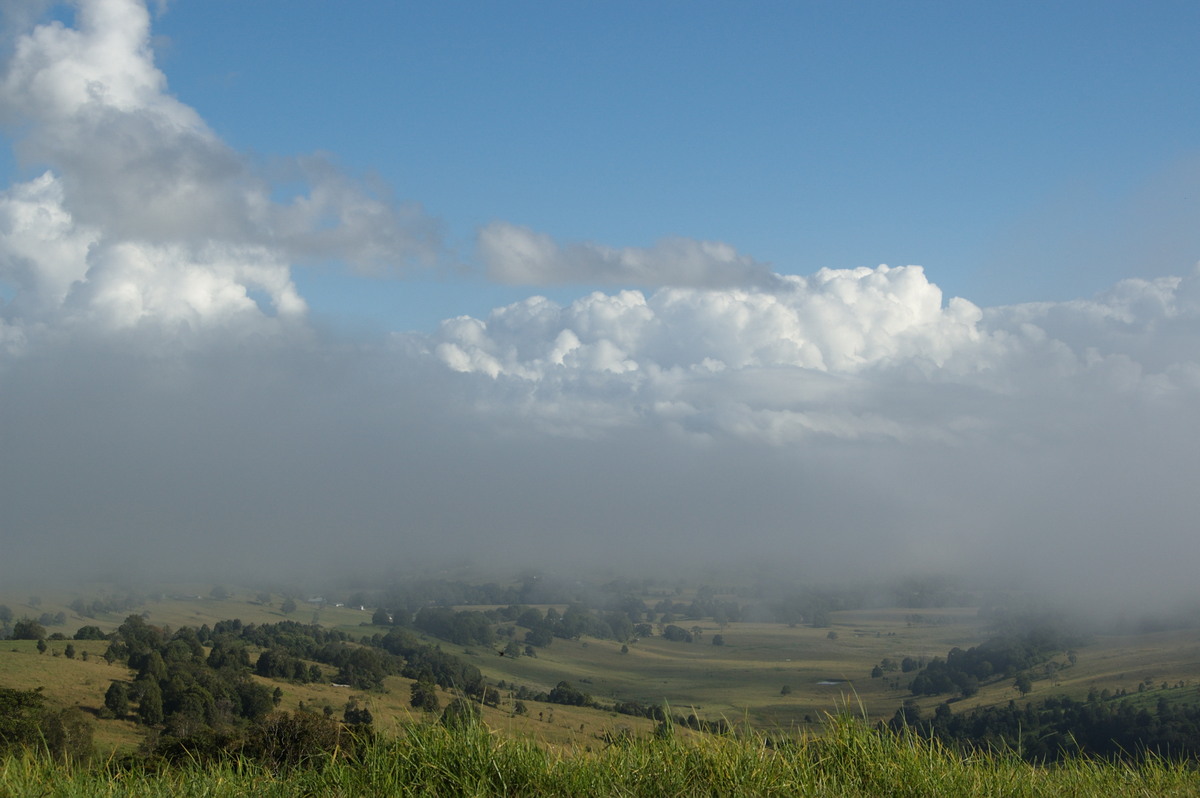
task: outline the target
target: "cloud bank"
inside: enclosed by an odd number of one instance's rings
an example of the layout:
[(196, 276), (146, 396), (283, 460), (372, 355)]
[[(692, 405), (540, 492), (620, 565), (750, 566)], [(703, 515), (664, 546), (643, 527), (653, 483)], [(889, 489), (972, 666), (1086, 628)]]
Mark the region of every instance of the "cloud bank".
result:
[(448, 318), (435, 332), (339, 338), (314, 326), (291, 275), (307, 261), (336, 259), (361, 269), (395, 273), (440, 258), (439, 221), (366, 188), (322, 155), (290, 159), (283, 171), (305, 191), (280, 203), (266, 171), (219, 140), (193, 110), (171, 95), (149, 47), (149, 12), (133, 0), (84, 0), (73, 27), (52, 22), (22, 29), (0, 81), (0, 103), (22, 162), (35, 173), (0, 194), (0, 579), (55, 573), (202, 568), (287, 573), (469, 556), (486, 563), (592, 563), (625, 570), (750, 559), (826, 580), (914, 567), (1019, 574), (1090, 596), (1129, 597), (1191, 588), (1200, 502), (1191, 484), (1200, 459), (1200, 274), (1123, 281), (1092, 299), (989, 308), (944, 295), (919, 266), (825, 269), (808, 276), (777, 274), (722, 244), (669, 239), (647, 249), (557, 244), (547, 236), (501, 221), (479, 231), (480, 258), (494, 281), (615, 285), (562, 306), (537, 295), (479, 317)]

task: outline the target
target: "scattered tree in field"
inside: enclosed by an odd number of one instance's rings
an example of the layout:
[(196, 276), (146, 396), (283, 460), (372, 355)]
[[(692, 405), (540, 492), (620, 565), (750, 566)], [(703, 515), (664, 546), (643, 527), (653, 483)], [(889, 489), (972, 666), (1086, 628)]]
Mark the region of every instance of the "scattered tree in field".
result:
[(410, 705), (425, 712), (435, 712), (441, 707), (436, 686), (431, 680), (420, 679), (412, 683), (410, 690), (411, 692)]
[(46, 629), (38, 622), (28, 618), (24, 618), (15, 622), (11, 635), (13, 639), (22, 640), (43, 640), (46, 636)]
[(784, 684), (781, 689), (780, 694), (784, 696), (789, 695), (793, 692), (793, 688), (789, 685)]
[(64, 651), (65, 656), (69, 659), (74, 659), (76, 654), (76, 650), (73, 644), (68, 643)]
[(76, 640), (104, 640), (108, 637), (99, 627), (92, 625), (87, 625), (80, 628), (72, 638)]
[(549, 693), (548, 701), (552, 703), (575, 706), (589, 706), (594, 703), (592, 697), (573, 687), (570, 682), (564, 681), (559, 682)]
[(343, 718), (343, 722), (348, 725), (362, 727), (371, 725), (373, 721), (373, 716), (369, 709), (365, 706), (360, 706), (357, 698), (351, 697), (347, 702), (344, 708)]
[(48, 647), (44, 639), (39, 638), (37, 642), (37, 649), (40, 654), (44, 654)]
[(213, 587), (209, 594), (210, 598), (221, 601), (227, 600), (230, 594), (224, 586), (218, 585)]
[(297, 610), (297, 605), (294, 599), (288, 596), (281, 604), (280, 609), (284, 614), (289, 614)]
[(711, 644), (715, 646), (724, 646), (726, 642), (723, 634), (715, 634), (711, 640)]
[(689, 632), (681, 627), (674, 625), (667, 625), (661, 634), (667, 640), (677, 642), (693, 642), (693, 635)]
[(1018, 690), (1023, 697), (1033, 690), (1032, 680), (1028, 673), (1022, 673), (1018, 674), (1013, 684), (1013, 687)]

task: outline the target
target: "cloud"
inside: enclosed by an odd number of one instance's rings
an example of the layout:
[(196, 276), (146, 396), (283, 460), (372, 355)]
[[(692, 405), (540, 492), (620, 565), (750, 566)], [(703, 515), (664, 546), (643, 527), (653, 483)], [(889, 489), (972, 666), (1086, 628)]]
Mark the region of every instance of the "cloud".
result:
[(501, 425), (543, 433), (586, 437), (607, 434), (614, 428), (659, 429), (693, 440), (745, 440), (781, 447), (818, 439), (964, 447), (1006, 446), (1012, 441), (1059, 441), (1067, 452), (1093, 444), (1098, 426), (1127, 431), (1148, 423), (1184, 422), (1200, 397), (1200, 270), (1183, 277), (1125, 281), (1090, 300), (981, 309), (957, 297), (947, 302), (919, 267), (824, 270), (810, 277), (780, 276), (781, 287), (771, 290), (663, 288), (647, 296), (635, 291), (590, 295), (563, 307), (538, 296), (497, 310), (483, 320), (466, 317), (445, 321), (425, 349), (448, 368), (473, 378), (461, 389), (475, 396), (474, 409)]
[(748, 286), (772, 284), (776, 279), (768, 267), (736, 252), (732, 246), (719, 242), (697, 241), (684, 238), (666, 238), (649, 248), (614, 248), (592, 243), (582, 243), (560, 246), (550, 236), (504, 222), (494, 222), (478, 231), (477, 249), (490, 279), (501, 283), (536, 285), (567, 283), (632, 285), (637, 286)]
[[(415, 205), (394, 202), (386, 190), (352, 178), (327, 156), (314, 155), (279, 161), (265, 170), (224, 144), (192, 109), (168, 93), (166, 77), (155, 65), (150, 43), (150, 15), (144, 4), (133, 0), (83, 0), (77, 4), (75, 28), (55, 22), (40, 25), (18, 36), (0, 82), (2, 119), (17, 137), (17, 151), (26, 165), (47, 170), (41, 176), (9, 188), (3, 196), (4, 237), (0, 242), (0, 278), (17, 294), (4, 310), (8, 326), (42, 320), (58, 306), (75, 321), (85, 317), (122, 326), (132, 318), (223, 318), (233, 309), (254, 310), (250, 295), (265, 291), (264, 315), (296, 315), (305, 306), (289, 283), (289, 268), (305, 261), (339, 261), (371, 273), (401, 271), (411, 264), (432, 265), (440, 255), (440, 226)], [(284, 203), (272, 200), (277, 179), (304, 187)]]

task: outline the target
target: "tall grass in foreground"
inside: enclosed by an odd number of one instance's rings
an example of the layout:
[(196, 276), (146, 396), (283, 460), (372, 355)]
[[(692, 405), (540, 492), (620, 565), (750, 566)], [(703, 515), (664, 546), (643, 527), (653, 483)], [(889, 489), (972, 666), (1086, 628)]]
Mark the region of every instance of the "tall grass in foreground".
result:
[(452, 730), (436, 725), (410, 725), (397, 737), (372, 741), (349, 757), (335, 757), (278, 772), (245, 758), (229, 758), (214, 764), (187, 763), (153, 768), (110, 761), (89, 765), (60, 764), (29, 753), (0, 760), (0, 796), (156, 796), (183, 798), (194, 796), (475, 796), (592, 796), (807, 795), (832, 796), (1149, 796), (1200, 795), (1200, 770), (1151, 758), (1137, 764), (1116, 764), (1080, 759), (1049, 767), (1032, 766), (1008, 755), (962, 755), (913, 735), (878, 731), (855, 718), (831, 718), (825, 735), (772, 744), (757, 735), (681, 739), (670, 735), (626, 740), (591, 753), (559, 753), (529, 740), (505, 738), (478, 724)]

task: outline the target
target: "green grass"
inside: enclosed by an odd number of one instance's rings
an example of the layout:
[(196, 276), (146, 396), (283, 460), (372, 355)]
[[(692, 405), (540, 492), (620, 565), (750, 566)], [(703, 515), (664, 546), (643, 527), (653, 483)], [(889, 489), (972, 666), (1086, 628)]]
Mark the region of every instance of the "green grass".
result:
[(194, 762), (156, 770), (109, 761), (88, 765), (66, 765), (27, 754), (0, 760), (0, 794), (7, 796), (179, 796), (454, 796), (694, 796), (698, 795), (817, 796), (1171, 796), (1200, 795), (1200, 773), (1194, 768), (1153, 759), (1137, 765), (1119, 765), (1081, 759), (1053, 767), (1035, 767), (1003, 754), (963, 756), (912, 735), (878, 732), (860, 719), (841, 717), (828, 719), (824, 734), (772, 741), (758, 733), (695, 739), (641, 736), (605, 748), (598, 740), (593, 750), (567, 752), (494, 733), (482, 724), (452, 732), (438, 725), (408, 724), (397, 736), (378, 739), (352, 757), (336, 758), (324, 765), (278, 772), (255, 762), (237, 758), (206, 766)]

